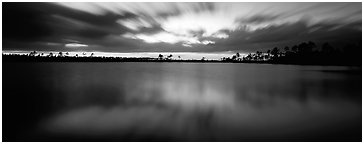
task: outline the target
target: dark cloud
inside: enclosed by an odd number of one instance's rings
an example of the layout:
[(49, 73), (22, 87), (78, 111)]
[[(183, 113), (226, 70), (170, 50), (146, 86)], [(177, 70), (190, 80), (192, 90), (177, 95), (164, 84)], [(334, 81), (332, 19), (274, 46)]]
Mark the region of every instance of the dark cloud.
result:
[[(54, 29), (60, 30), (59, 33), (62, 33), (63, 29), (68, 29), (70, 33), (73, 33), (74, 35), (78, 35), (82, 37), (95, 38), (101, 38), (110, 35), (116, 35), (124, 33), (128, 31), (127, 28), (115, 22), (119, 19), (127, 19), (136, 17), (136, 15), (130, 13), (126, 13), (123, 15), (117, 15), (112, 13), (108, 13), (104, 15), (95, 15), (88, 13), (75, 10), (54, 5), (55, 9), (53, 9), (54, 15), (58, 15), (64, 18), (60, 20), (58, 19), (54, 25), (59, 26)], [(58, 23), (67, 23), (65, 19), (69, 20), (67, 24), (61, 25)], [(80, 25), (73, 27), (74, 23), (79, 23)]]
[(218, 41), (216, 44), (221, 47), (225, 47), (225, 50), (239, 50), (247, 52), (251, 52), (255, 50), (264, 50), (269, 49), (273, 47), (278, 46), (282, 47), (287, 45), (290, 46), (303, 42), (308, 41), (313, 41), (319, 44), (321, 44), (325, 42), (329, 42), (333, 44), (338, 48), (351, 43), (361, 44), (361, 26), (361, 22), (358, 22), (345, 25), (329, 23), (320, 23), (310, 26), (309, 26), (307, 21), (302, 20), (295, 23), (290, 23), (279, 25), (275, 25), (269, 26), (265, 28), (250, 32), (245, 29), (228, 33), (231, 38)]
[(63, 48), (62, 46), (46, 45), (50, 42), (55, 43), (61, 43), (65, 44), (62, 39), (69, 39), (86, 43), (94, 41), (97, 39), (102, 39), (110, 35), (121, 35), (129, 30), (125, 27), (116, 23), (116, 20), (121, 19), (133, 18), (137, 16), (130, 13), (126, 13), (123, 15), (118, 15), (110, 13), (100, 16), (87, 13), (56, 5), (52, 3), (12, 3), (6, 2), (3, 7), (3, 28), (4, 43), (3, 47), (6, 49), (11, 48), (28, 49), (26, 48), (50, 49), (45, 47), (52, 47), (51, 49), (59, 49)]
[(288, 40), (294, 38), (296, 38), (301, 37), (301, 36), (307, 29), (308, 28), (305, 22), (299, 21), (299, 22), (291, 24), (286, 24), (275, 26), (274, 25), (269, 27), (257, 30), (254, 33), (250, 34), (249, 39), (246, 41), (253, 43), (261, 43), (277, 41)]
[(31, 41), (40, 39), (49, 36), (53, 34), (52, 28), (45, 23), (49, 15), (40, 10), (44, 7), (43, 4), (38, 5), (34, 3), (3, 3), (3, 37), (5, 40), (12, 39), (24, 41)]

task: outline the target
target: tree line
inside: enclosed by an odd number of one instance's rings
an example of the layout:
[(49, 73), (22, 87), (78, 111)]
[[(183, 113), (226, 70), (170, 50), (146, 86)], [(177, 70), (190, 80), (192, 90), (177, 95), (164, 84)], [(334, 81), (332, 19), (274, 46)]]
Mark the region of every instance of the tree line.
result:
[(14, 54), (6, 55), (3, 54), (3, 61), (27, 61), (32, 62), (36, 61), (59, 62), (222, 62), (245, 63), (260, 63), (283, 64), (317, 65), (346, 65), (361, 66), (361, 45), (348, 45), (341, 49), (335, 48), (327, 42), (318, 47), (313, 41), (308, 41), (290, 47), (286, 46), (282, 48), (275, 47), (264, 51), (257, 51), (254, 53), (250, 53), (244, 56), (239, 53), (234, 54), (230, 57), (223, 57), (219, 60), (208, 60), (204, 57), (198, 60), (183, 60), (180, 55), (175, 57), (171, 54), (167, 55), (158, 54), (156, 58), (144, 57), (133, 57), (135, 58), (95, 56), (94, 53), (86, 54), (84, 51), (80, 56), (77, 54), (72, 56), (67, 52), (50, 53), (47, 55), (33, 51), (25, 55)]
[(275, 47), (264, 52), (262, 51), (258, 51), (254, 53), (250, 53), (243, 57), (238, 53), (234, 54), (230, 59), (230, 57), (226, 58), (226, 57), (221, 58), (221, 61), (236, 61), (243, 62), (266, 63), (270, 63), (293, 64), (299, 64), (322, 65), (354, 65), (358, 66), (361, 65), (361, 45), (356, 45), (352, 44), (348, 45), (341, 49), (335, 48), (330, 44), (326, 42), (321, 45), (322, 46), (317, 46), (314, 42), (310, 41), (307, 42), (303, 42), (297, 45), (294, 45), (291, 47), (286, 46), (282, 48)]

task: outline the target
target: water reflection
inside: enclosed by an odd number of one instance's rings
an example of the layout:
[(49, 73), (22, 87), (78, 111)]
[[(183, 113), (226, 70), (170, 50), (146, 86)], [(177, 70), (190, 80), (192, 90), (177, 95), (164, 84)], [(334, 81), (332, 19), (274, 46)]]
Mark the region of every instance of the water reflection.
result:
[(319, 67), (275, 65), (229, 64), (148, 63), (72, 63), (62, 64), (46, 63), (39, 64), (39, 68), (46, 67), (53, 68), (40, 81), (45, 89), (51, 89), (53, 93), (51, 94), (54, 110), (49, 115), (38, 122), (39, 135), (48, 137), (52, 140), (75, 140), (130, 141), (232, 141), (315, 141), (319, 140), (334, 141), (338, 139), (361, 139), (361, 121), (361, 74), (330, 73), (325, 70), (351, 70), (344, 67)]

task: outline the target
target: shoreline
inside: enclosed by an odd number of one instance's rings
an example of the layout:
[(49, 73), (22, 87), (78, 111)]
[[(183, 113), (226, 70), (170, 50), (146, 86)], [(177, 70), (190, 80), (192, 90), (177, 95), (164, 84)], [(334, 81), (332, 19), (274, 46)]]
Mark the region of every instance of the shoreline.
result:
[(360, 67), (361, 69), (361, 65), (351, 64), (342, 64), (322, 62), (315, 63), (309, 62), (292, 62), (272, 60), (266, 61), (249, 61), (245, 60), (241, 61), (235, 60), (186, 60), (168, 59), (164, 59), (162, 60), (157, 58), (153, 58), (145, 57), (141, 58), (133, 57), (134, 58), (127, 57), (129, 58), (123, 57), (66, 57), (55, 57), (57, 56), (50, 57), (38, 56), (16, 55), (2, 55), (2, 61), (5, 62), (144, 62), (167, 63), (235, 63), (258, 64), (263, 64), (286, 65), (301, 65), (305, 66), (309, 65), (314, 66), (349, 66)]

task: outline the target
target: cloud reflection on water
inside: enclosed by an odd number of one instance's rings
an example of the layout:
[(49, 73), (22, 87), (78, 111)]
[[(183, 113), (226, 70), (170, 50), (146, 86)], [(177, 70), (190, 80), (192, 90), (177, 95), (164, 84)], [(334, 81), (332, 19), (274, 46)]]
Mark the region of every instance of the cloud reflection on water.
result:
[[(356, 123), (361, 116), (360, 105), (353, 103), (350, 99), (344, 98), (345, 94), (355, 95), (358, 91), (349, 91), (356, 89), (351, 87), (342, 88), (342, 83), (347, 85), (351, 83), (348, 79), (334, 73), (333, 75), (315, 71), (303, 71), (308, 67), (300, 67), (292, 68), (285, 66), (276, 69), (268, 65), (247, 65), (243, 68), (227, 64), (223, 65), (219, 64), (177, 64), (181, 66), (173, 66), (173, 63), (157, 64), (123, 64), (118, 67), (113, 67), (111, 72), (107, 67), (99, 72), (104, 73), (104, 77), (94, 77), (92, 73), (85, 74), (82, 82), (94, 85), (87, 88), (95, 90), (89, 90), (81, 85), (78, 89), (69, 89), (67, 101), (76, 101), (72, 105), (82, 105), (60, 111), (44, 121), (42, 127), (45, 133), (70, 137), (100, 137), (113, 138), (126, 141), (134, 138), (138, 141), (148, 137), (183, 141), (240, 140), (254, 139), (305, 138), (311, 138), (320, 134), (341, 131), (355, 126), (351, 122)], [(321, 85), (324, 79), (331, 79), (330, 85)], [(328, 93), (337, 93), (336, 96), (324, 96)], [(71, 78), (76, 74), (72, 71), (72, 75), (66, 75)], [(84, 93), (79, 93), (73, 94), (81, 89)], [(266, 73), (275, 74), (274, 78)], [(80, 70), (85, 72), (85, 67)], [(73, 83), (70, 87), (77, 84)]]

